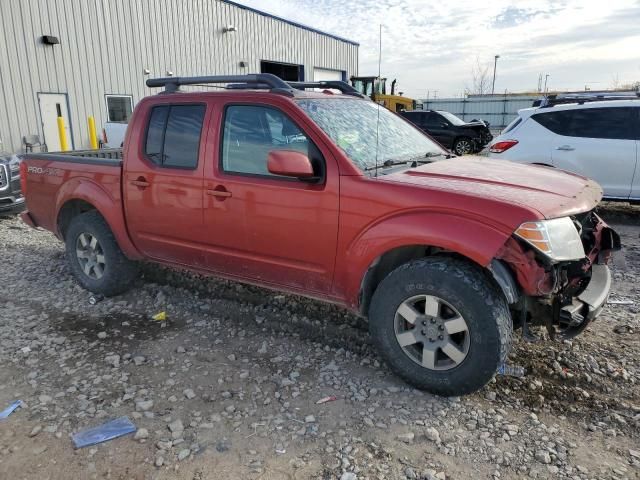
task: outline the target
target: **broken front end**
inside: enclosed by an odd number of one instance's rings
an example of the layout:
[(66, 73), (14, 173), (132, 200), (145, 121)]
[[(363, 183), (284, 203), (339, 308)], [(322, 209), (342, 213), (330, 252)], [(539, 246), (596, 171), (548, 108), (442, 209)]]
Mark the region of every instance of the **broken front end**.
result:
[(607, 265), (611, 259), (613, 252), (620, 249), (620, 237), (594, 211), (572, 216), (542, 221), (523, 223), (498, 252), (490, 267), (494, 277), (502, 288), (511, 306), (515, 325), (522, 327), (524, 338), (535, 339), (527, 327), (531, 325), (545, 325), (551, 338), (557, 337), (565, 339), (578, 335), (600, 314), (607, 300), (611, 286), (611, 274)]

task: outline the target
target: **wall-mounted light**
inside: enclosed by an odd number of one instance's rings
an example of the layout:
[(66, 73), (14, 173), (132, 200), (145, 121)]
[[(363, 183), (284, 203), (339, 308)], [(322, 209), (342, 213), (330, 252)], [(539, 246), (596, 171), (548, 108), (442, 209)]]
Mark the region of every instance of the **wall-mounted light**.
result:
[(233, 25), (228, 25), (223, 28), (223, 33), (237, 32), (237, 28)]
[(42, 43), (46, 45), (55, 45), (60, 43), (59, 38), (51, 35), (45, 35), (41, 37), (41, 39)]
[(239, 67), (242, 68), (246, 68), (247, 66), (247, 62), (243, 61), (240, 61), (239, 63)]
[(169, 76), (170, 77), (174, 75), (174, 73), (173, 72), (168, 70), (167, 72), (166, 70), (166, 76)]
[(149, 75), (151, 73), (150, 69), (146, 68), (144, 68), (143, 71), (143, 75)]

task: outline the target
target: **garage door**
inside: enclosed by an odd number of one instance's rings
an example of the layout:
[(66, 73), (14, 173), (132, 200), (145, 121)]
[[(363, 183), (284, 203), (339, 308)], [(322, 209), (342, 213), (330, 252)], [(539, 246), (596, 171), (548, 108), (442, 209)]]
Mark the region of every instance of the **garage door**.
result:
[(343, 79), (343, 72), (340, 70), (325, 69), (316, 67), (314, 67), (313, 80), (316, 81), (326, 81), (333, 80), (333, 81), (337, 80), (339, 81)]

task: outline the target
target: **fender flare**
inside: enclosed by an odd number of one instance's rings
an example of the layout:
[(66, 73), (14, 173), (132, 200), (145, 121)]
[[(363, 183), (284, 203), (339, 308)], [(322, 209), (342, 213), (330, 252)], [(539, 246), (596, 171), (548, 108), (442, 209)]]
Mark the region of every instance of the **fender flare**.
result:
[(345, 301), (350, 308), (355, 309), (359, 307), (359, 299), (362, 282), (368, 270), (384, 254), (400, 247), (423, 246), (440, 248), (462, 256), (485, 268), (489, 267), (495, 255), (512, 234), (511, 228), (486, 218), (468, 217), (462, 212), (413, 211), (400, 214), (385, 218), (363, 230), (350, 244), (343, 255), (337, 261), (346, 266), (343, 276), (336, 278), (336, 291), (345, 291)]
[(75, 200), (81, 200), (91, 205), (102, 215), (112, 232), (119, 246), (127, 258), (134, 260), (141, 260), (143, 256), (132, 243), (129, 237), (122, 207), (122, 198), (118, 186), (118, 196), (115, 197), (101, 185), (86, 178), (76, 177), (64, 183), (57, 192), (55, 204), (55, 231), (58, 238), (63, 239), (58, 227), (59, 216), (62, 209), (68, 202)]

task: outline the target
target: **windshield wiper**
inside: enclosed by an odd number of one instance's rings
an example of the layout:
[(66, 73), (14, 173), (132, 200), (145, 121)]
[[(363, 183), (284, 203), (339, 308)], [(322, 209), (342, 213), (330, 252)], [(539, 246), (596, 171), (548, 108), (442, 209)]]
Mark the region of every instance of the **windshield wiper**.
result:
[(421, 164), (427, 163), (431, 163), (433, 158), (442, 156), (448, 159), (453, 157), (453, 155), (439, 152), (428, 152), (423, 156), (415, 157), (403, 160), (399, 160), (389, 159), (385, 161), (380, 164), (365, 168), (365, 171), (369, 171), (376, 170), (381, 168), (385, 168), (402, 165), (406, 165), (410, 168), (414, 168)]

